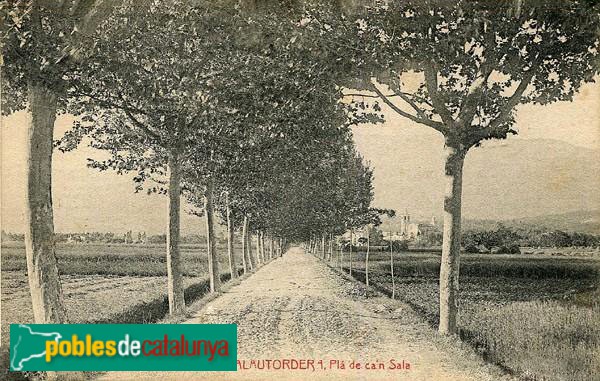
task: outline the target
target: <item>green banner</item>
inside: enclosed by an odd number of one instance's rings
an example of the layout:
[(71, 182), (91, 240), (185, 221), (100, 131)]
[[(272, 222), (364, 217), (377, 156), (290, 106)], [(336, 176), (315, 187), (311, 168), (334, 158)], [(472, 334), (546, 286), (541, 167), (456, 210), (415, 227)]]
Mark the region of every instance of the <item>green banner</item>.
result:
[(10, 324), (10, 371), (138, 371), (235, 371), (237, 362), (237, 325), (231, 324)]

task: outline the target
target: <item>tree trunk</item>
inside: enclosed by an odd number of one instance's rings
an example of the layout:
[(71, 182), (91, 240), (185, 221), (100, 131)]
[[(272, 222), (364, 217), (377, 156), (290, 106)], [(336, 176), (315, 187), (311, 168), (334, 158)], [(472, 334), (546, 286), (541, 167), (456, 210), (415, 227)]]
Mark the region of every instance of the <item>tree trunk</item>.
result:
[(218, 292), (220, 289), (220, 278), (218, 256), (216, 250), (216, 242), (214, 230), (214, 216), (213, 195), (214, 189), (213, 178), (208, 178), (205, 194), (205, 212), (206, 222), (207, 240), (208, 268), (209, 272), (210, 292)]
[(265, 245), (264, 232), (261, 231), (260, 234), (260, 241), (261, 257), (263, 264), (266, 263), (266, 258)]
[(29, 87), (29, 98), (32, 117), (29, 126), (27, 169), (27, 208), (26, 212), (27, 226), (25, 233), (25, 238), (28, 278), (32, 300), (33, 313), (35, 323), (42, 324), (52, 323), (56, 324), (65, 323), (67, 319), (55, 252), (53, 213), (51, 184), (52, 166), (53, 135), (57, 106), (56, 95), (51, 91), (37, 84), (31, 83)]
[(269, 251), (269, 236), (263, 233), (262, 241), (264, 254), (265, 262), (265, 263), (269, 261), (270, 260)]
[(343, 249), (342, 242), (344, 241), (340, 241), (339, 252), (339, 263), (340, 271), (343, 271)]
[(459, 288), (459, 272), (461, 240), (461, 212), (462, 178), (463, 165), (466, 152), (462, 150), (447, 145), (445, 167), (446, 182), (444, 208), (444, 221), (442, 255), (440, 271), (440, 315), (439, 332), (443, 334), (457, 334), (457, 323)]
[(392, 291), (392, 299), (395, 299), (395, 286), (394, 269), (394, 265), (393, 248), (392, 233), (390, 230), (390, 267), (391, 271)]
[(323, 232), (321, 239), (321, 259), (325, 260), (325, 235)]
[(349, 256), (349, 273), (351, 277), (352, 275), (352, 263), (353, 257), (352, 259), (353, 245), (353, 229), (350, 229), (350, 237)]
[(242, 262), (244, 274), (245, 276), (248, 272), (247, 251), (247, 216), (244, 216), (243, 224), (242, 229)]
[(256, 260), (258, 264), (262, 263), (261, 259), (260, 242), (260, 235), (257, 231), (256, 238)]
[(263, 233), (262, 238), (262, 244), (264, 253), (265, 263), (269, 261), (270, 260), (269, 253), (269, 236)]
[(369, 278), (369, 264), (370, 244), (370, 233), (368, 225), (366, 229), (367, 233), (367, 247), (365, 259), (365, 277), (366, 281), (367, 291), (366, 295), (368, 296)]
[(252, 235), (250, 231), (249, 220), (247, 220), (247, 227), (246, 231), (247, 235), (246, 237), (247, 245), (248, 261), (249, 259), (250, 270), (253, 270), (257, 268), (257, 264), (254, 257), (252, 250)]
[(183, 312), (185, 307), (184, 294), (184, 288), (181, 267), (181, 262), (179, 246), (180, 232), (180, 206), (181, 184), (181, 171), (178, 153), (174, 151), (169, 152), (168, 167), (169, 171), (168, 210), (167, 251), (167, 265), (168, 287), (169, 310), (170, 314), (177, 314)]
[(226, 193), (226, 217), (227, 221), (228, 241), (228, 256), (231, 278), (231, 279), (238, 278), (237, 264), (235, 259), (234, 246), (234, 234), (233, 223), (231, 219), (231, 211), (229, 203), (229, 195), (230, 194)]
[(331, 262), (333, 259), (333, 233), (330, 233), (329, 242), (329, 261)]
[(269, 244), (270, 242), (269, 253), (270, 259), (273, 259), (274, 257), (274, 245), (275, 243), (272, 237), (269, 237)]

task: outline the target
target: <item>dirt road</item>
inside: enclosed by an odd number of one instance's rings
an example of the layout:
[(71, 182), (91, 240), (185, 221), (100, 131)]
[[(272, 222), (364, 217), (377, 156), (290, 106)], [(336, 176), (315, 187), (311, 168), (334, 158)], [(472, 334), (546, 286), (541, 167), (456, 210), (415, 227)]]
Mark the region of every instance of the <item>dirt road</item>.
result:
[[(251, 360), (268, 359), (315, 359), (315, 369), (299, 370), (263, 370), (253, 369), (222, 373), (160, 372), (126, 373), (116, 372), (103, 375), (102, 380), (222, 380), (305, 379), (441, 380), (454, 380), (493, 381), (510, 379), (493, 366), (487, 365), (467, 347), (452, 340), (439, 337), (406, 304), (383, 297), (364, 298), (358, 295), (362, 286), (342, 277), (317, 259), (305, 253), (300, 248), (294, 248), (283, 256), (266, 265), (250, 277), (207, 304), (185, 323), (238, 323), (239, 347), (238, 359), (246, 366), (251, 366)], [(361, 370), (350, 368), (353, 361), (361, 364)], [(378, 367), (381, 363), (385, 369), (366, 370), (368, 366)], [(337, 368), (343, 360), (346, 369)], [(318, 360), (323, 360), (323, 370)], [(329, 360), (340, 360), (336, 364)]]

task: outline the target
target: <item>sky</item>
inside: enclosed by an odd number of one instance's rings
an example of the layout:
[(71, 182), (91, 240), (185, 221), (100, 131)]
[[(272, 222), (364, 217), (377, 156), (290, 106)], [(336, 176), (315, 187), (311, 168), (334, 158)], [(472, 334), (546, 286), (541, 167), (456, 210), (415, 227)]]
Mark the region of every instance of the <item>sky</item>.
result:
[[(67, 153), (56, 152), (53, 156), (53, 194), (56, 232), (98, 231), (124, 232), (128, 230), (144, 231), (150, 234), (163, 233), (167, 222), (167, 200), (164, 196), (135, 193), (132, 180), (133, 174), (120, 176), (112, 172), (101, 172), (86, 167), (87, 157), (100, 158), (106, 154), (82, 145), (78, 150)], [(375, 170), (375, 205), (400, 210), (408, 209), (413, 205), (438, 205), (439, 190), (422, 189), (418, 192), (403, 195), (402, 202), (389, 201), (397, 183), (403, 181), (401, 169), (397, 177), (378, 182), (378, 168), (400, 161), (407, 156), (417, 162), (439, 162), (443, 146), (442, 136), (429, 128), (415, 124), (399, 117), (384, 106), (386, 121), (383, 125), (356, 127), (353, 132), (356, 145)], [(508, 138), (525, 140), (550, 139), (589, 149), (600, 150), (600, 84), (587, 84), (575, 97), (574, 102), (563, 102), (545, 106), (523, 106), (517, 109), (517, 129), (520, 136)], [(1, 166), (1, 226), (4, 231), (23, 232), (25, 224), (24, 213), (25, 208), (27, 127), (29, 116), (26, 112), (19, 112), (1, 119)], [(184, 205), (182, 216), (182, 234), (200, 233), (204, 231), (204, 220), (186, 214), (188, 206)], [(71, 125), (74, 117), (67, 115), (58, 116), (55, 128), (55, 137), (61, 136)], [(433, 169), (418, 176), (443, 177), (441, 162), (439, 170)], [(486, 194), (486, 189), (475, 189), (479, 197), (493, 199), (493, 194)], [(427, 211), (411, 210), (416, 215), (424, 216), (435, 212), (436, 208)], [(397, 150), (386, 146), (391, 141), (402, 141)], [(470, 212), (477, 217), (481, 217), (485, 210)], [(487, 143), (480, 151), (492, 147), (499, 143)], [(494, 217), (502, 218), (502, 211), (497, 211)]]

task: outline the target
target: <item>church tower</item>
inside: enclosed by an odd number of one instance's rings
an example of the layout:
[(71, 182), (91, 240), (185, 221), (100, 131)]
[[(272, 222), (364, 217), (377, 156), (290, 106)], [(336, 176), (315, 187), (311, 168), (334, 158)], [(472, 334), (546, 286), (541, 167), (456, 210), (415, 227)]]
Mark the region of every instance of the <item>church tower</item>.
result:
[(407, 210), (406, 209), (404, 215), (402, 215), (400, 216), (401, 220), (401, 230), (400, 234), (405, 236), (409, 234), (408, 233), (410, 222), (410, 215), (409, 215)]

